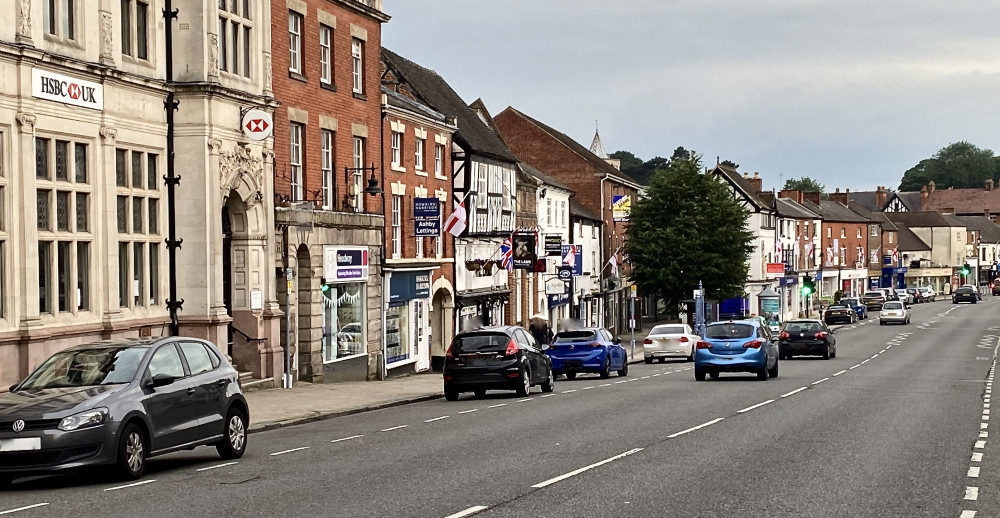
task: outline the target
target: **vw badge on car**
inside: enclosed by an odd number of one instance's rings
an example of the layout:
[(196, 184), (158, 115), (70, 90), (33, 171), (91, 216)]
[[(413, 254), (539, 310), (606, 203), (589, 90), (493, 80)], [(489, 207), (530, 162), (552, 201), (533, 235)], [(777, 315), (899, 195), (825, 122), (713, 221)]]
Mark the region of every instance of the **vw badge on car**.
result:
[(18, 433), (24, 430), (25, 426), (25, 422), (22, 420), (18, 420), (13, 423), (13, 424), (12, 428), (15, 433)]

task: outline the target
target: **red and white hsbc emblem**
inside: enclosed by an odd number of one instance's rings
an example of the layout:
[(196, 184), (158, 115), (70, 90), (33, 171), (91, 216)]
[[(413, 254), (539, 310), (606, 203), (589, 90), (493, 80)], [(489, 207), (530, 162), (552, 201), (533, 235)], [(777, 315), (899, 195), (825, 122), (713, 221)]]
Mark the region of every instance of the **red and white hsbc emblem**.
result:
[(97, 110), (103, 110), (103, 85), (96, 83), (36, 68), (32, 70), (32, 93), (34, 97)]
[(241, 123), (241, 128), (245, 136), (252, 140), (259, 141), (270, 137), (273, 131), (273, 121), (271, 115), (264, 111), (259, 109), (251, 109), (246, 112), (243, 117)]

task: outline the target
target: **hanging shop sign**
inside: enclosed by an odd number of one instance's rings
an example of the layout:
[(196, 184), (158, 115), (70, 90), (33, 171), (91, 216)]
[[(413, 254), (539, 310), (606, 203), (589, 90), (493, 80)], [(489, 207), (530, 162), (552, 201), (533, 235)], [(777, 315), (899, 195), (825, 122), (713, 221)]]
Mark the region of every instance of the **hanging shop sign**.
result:
[(557, 234), (555, 235), (549, 234), (545, 236), (545, 256), (560, 256), (562, 251), (562, 244), (563, 236)]
[(554, 278), (552, 279), (548, 279), (545, 283), (545, 293), (548, 295), (556, 295), (566, 293), (567, 289), (566, 282), (559, 279)]
[(569, 304), (570, 300), (570, 294), (564, 293), (565, 294), (548, 295), (548, 304), (550, 308), (553, 308)]
[(103, 85), (94, 82), (83, 80), (33, 67), (32, 72), (32, 96), (39, 98), (91, 109), (102, 111), (104, 107)]
[(364, 247), (348, 247), (324, 246), (324, 277), (328, 283), (333, 282), (351, 280), (366, 280), (369, 275), (369, 264), (368, 249)]
[(431, 280), (431, 275), (429, 271), (416, 271), (412, 272), (393, 272), (389, 281), (389, 303), (402, 302), (417, 299), (429, 298), (430, 294)]
[(241, 128), (245, 136), (254, 141), (264, 140), (273, 134), (273, 120), (271, 114), (259, 109), (251, 109), (246, 111), (241, 120)]
[(629, 221), (631, 206), (631, 200), (630, 196), (624, 195), (614, 195), (612, 198), (612, 202), (613, 220), (617, 222), (622, 222)]
[(536, 244), (537, 240), (535, 232), (515, 232), (512, 236), (512, 245), (513, 249), (511, 253), (512, 265), (514, 269), (527, 270), (534, 270), (537, 259), (537, 255)]
[(414, 235), (417, 237), (439, 237), (441, 233), (441, 204), (439, 199), (431, 197), (429, 198), (414, 198), (414, 207), (413, 211), (414, 219)]
[(562, 264), (572, 267), (574, 276), (579, 276), (583, 275), (583, 253), (581, 245), (572, 245), (562, 245)]

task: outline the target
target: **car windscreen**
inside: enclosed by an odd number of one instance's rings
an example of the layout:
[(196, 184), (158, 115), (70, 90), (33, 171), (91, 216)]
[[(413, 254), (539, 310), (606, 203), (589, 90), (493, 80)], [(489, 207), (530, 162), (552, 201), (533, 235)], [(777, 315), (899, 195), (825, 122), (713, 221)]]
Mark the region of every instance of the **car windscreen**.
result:
[(839, 303), (835, 304), (831, 304), (828, 308), (828, 310), (847, 310), (851, 309), (850, 307), (843, 303)]
[(459, 353), (494, 352), (504, 351), (512, 338), (502, 333), (478, 333), (476, 334), (467, 334), (456, 337), (452, 347), (454, 352)]
[(39, 367), (20, 385), (18, 390), (27, 390), (119, 384), (131, 383), (135, 377), (143, 357), (148, 350), (144, 347), (102, 347), (90, 349), (76, 349), (56, 353)]
[(577, 331), (567, 331), (559, 333), (554, 337), (554, 343), (570, 343), (589, 342), (600, 341), (600, 339), (595, 331), (591, 330), (579, 330)]
[(784, 331), (789, 333), (816, 332), (822, 330), (822, 326), (817, 322), (789, 322), (784, 326)]
[(726, 323), (724, 324), (713, 324), (708, 326), (706, 330), (706, 338), (713, 339), (740, 339), (749, 338), (754, 335), (754, 326), (746, 324)]
[(898, 310), (903, 309), (903, 307), (902, 303), (898, 302), (886, 302), (888, 303), (884, 304), (883, 309), (888, 310)]
[(684, 334), (685, 330), (683, 326), (656, 326), (650, 331), (650, 335)]

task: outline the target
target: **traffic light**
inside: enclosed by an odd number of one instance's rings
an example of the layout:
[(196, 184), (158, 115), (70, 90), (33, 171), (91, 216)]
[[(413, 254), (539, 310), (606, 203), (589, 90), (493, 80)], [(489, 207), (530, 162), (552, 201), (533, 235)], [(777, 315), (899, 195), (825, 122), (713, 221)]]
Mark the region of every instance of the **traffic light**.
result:
[(815, 283), (813, 279), (810, 275), (806, 275), (803, 280), (803, 283), (801, 287), (801, 293), (805, 296), (809, 296), (815, 292)]
[(961, 270), (961, 274), (964, 276), (968, 276), (970, 274), (971, 270), (971, 269), (968, 263), (966, 263), (962, 266)]

